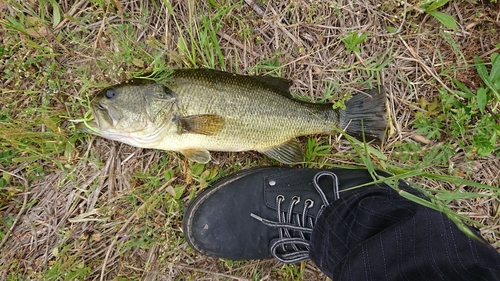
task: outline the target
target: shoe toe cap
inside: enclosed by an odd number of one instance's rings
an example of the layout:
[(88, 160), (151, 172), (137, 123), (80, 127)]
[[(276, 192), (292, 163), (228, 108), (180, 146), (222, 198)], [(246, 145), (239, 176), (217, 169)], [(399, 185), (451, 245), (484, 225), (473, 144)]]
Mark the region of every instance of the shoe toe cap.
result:
[[(186, 240), (197, 251), (208, 256), (233, 260), (267, 259), (271, 257), (269, 250), (270, 237), (278, 237), (278, 231), (265, 226), (259, 221), (251, 217), (251, 213), (261, 213), (266, 206), (257, 202), (262, 202), (263, 186), (259, 177), (249, 181), (248, 176), (240, 183), (232, 181), (230, 185), (225, 187), (224, 183), (214, 186), (209, 190), (199, 195), (189, 206), (185, 213), (183, 227)], [(248, 186), (249, 182), (253, 182), (252, 186)]]

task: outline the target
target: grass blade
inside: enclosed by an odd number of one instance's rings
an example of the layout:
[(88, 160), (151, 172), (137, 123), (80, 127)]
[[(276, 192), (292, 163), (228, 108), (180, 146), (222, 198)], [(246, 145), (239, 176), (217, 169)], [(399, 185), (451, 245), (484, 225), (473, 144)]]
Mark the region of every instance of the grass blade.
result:
[(485, 84), (493, 93), (494, 94), (496, 99), (500, 101), (500, 94), (495, 88), (495, 87), (490, 79), (490, 76), (484, 62), (483, 62), (479, 56), (475, 55), (474, 58), (475, 65), (478, 73)]
[(457, 28), (457, 24), (454, 18), (451, 16), (442, 12), (434, 11), (427, 12), (434, 17), (440, 22), (447, 27), (452, 29), (456, 29)]

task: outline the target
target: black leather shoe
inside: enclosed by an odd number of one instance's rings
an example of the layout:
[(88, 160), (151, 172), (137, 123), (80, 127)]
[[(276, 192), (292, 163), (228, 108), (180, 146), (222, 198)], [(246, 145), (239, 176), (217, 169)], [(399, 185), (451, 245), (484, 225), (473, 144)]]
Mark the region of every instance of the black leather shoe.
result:
[(339, 197), (339, 190), (374, 181), (366, 170), (339, 169), (326, 170), (274, 167), (263, 167), (241, 171), (221, 179), (196, 197), (190, 204), (184, 216), (183, 229), (186, 240), (196, 251), (208, 256), (233, 260), (267, 259), (273, 257), (285, 263), (292, 263), (308, 259), (309, 238), (316, 221), (324, 208)]

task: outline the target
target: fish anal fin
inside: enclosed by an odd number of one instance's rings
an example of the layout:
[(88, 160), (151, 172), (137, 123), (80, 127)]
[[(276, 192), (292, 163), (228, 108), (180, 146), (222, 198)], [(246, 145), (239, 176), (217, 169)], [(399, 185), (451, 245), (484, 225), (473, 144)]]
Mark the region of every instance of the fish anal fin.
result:
[(258, 151), (284, 164), (296, 164), (304, 162), (304, 155), (299, 143), (296, 139), (292, 139), (280, 145), (264, 150)]
[(205, 114), (203, 115), (194, 115), (182, 117), (178, 117), (179, 133), (181, 134), (186, 133), (190, 133), (201, 134), (210, 136), (215, 135), (221, 131), (224, 125), (224, 118), (218, 115)]
[(200, 163), (204, 164), (209, 162), (211, 158), (209, 151), (201, 149), (184, 149), (186, 150), (181, 150), (180, 153), (182, 154), (190, 160)]

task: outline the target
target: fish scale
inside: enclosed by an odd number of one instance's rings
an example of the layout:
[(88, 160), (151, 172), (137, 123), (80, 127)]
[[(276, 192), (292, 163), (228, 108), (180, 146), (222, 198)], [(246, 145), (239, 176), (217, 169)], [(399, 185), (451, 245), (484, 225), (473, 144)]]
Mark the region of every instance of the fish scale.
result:
[[(266, 76), (248, 76), (207, 69), (175, 70), (163, 84), (145, 80), (136, 80), (130, 83), (119, 84), (103, 90), (92, 102), (92, 109), (95, 120), (89, 123), (100, 136), (141, 147), (177, 151), (194, 161), (205, 163), (210, 160), (210, 151), (236, 151), (257, 150), (281, 162), (291, 164), (303, 161), (304, 156), (296, 137), (305, 135), (322, 133), (331, 134), (340, 129), (346, 128), (347, 132), (356, 135), (363, 135), (374, 139), (383, 140), (387, 125), (385, 114), (385, 95), (382, 88), (366, 91), (346, 102), (346, 110), (333, 109), (332, 104), (319, 104), (303, 102), (293, 98), (289, 92), (290, 80)], [(106, 91), (112, 91), (112, 95), (106, 95)]]

